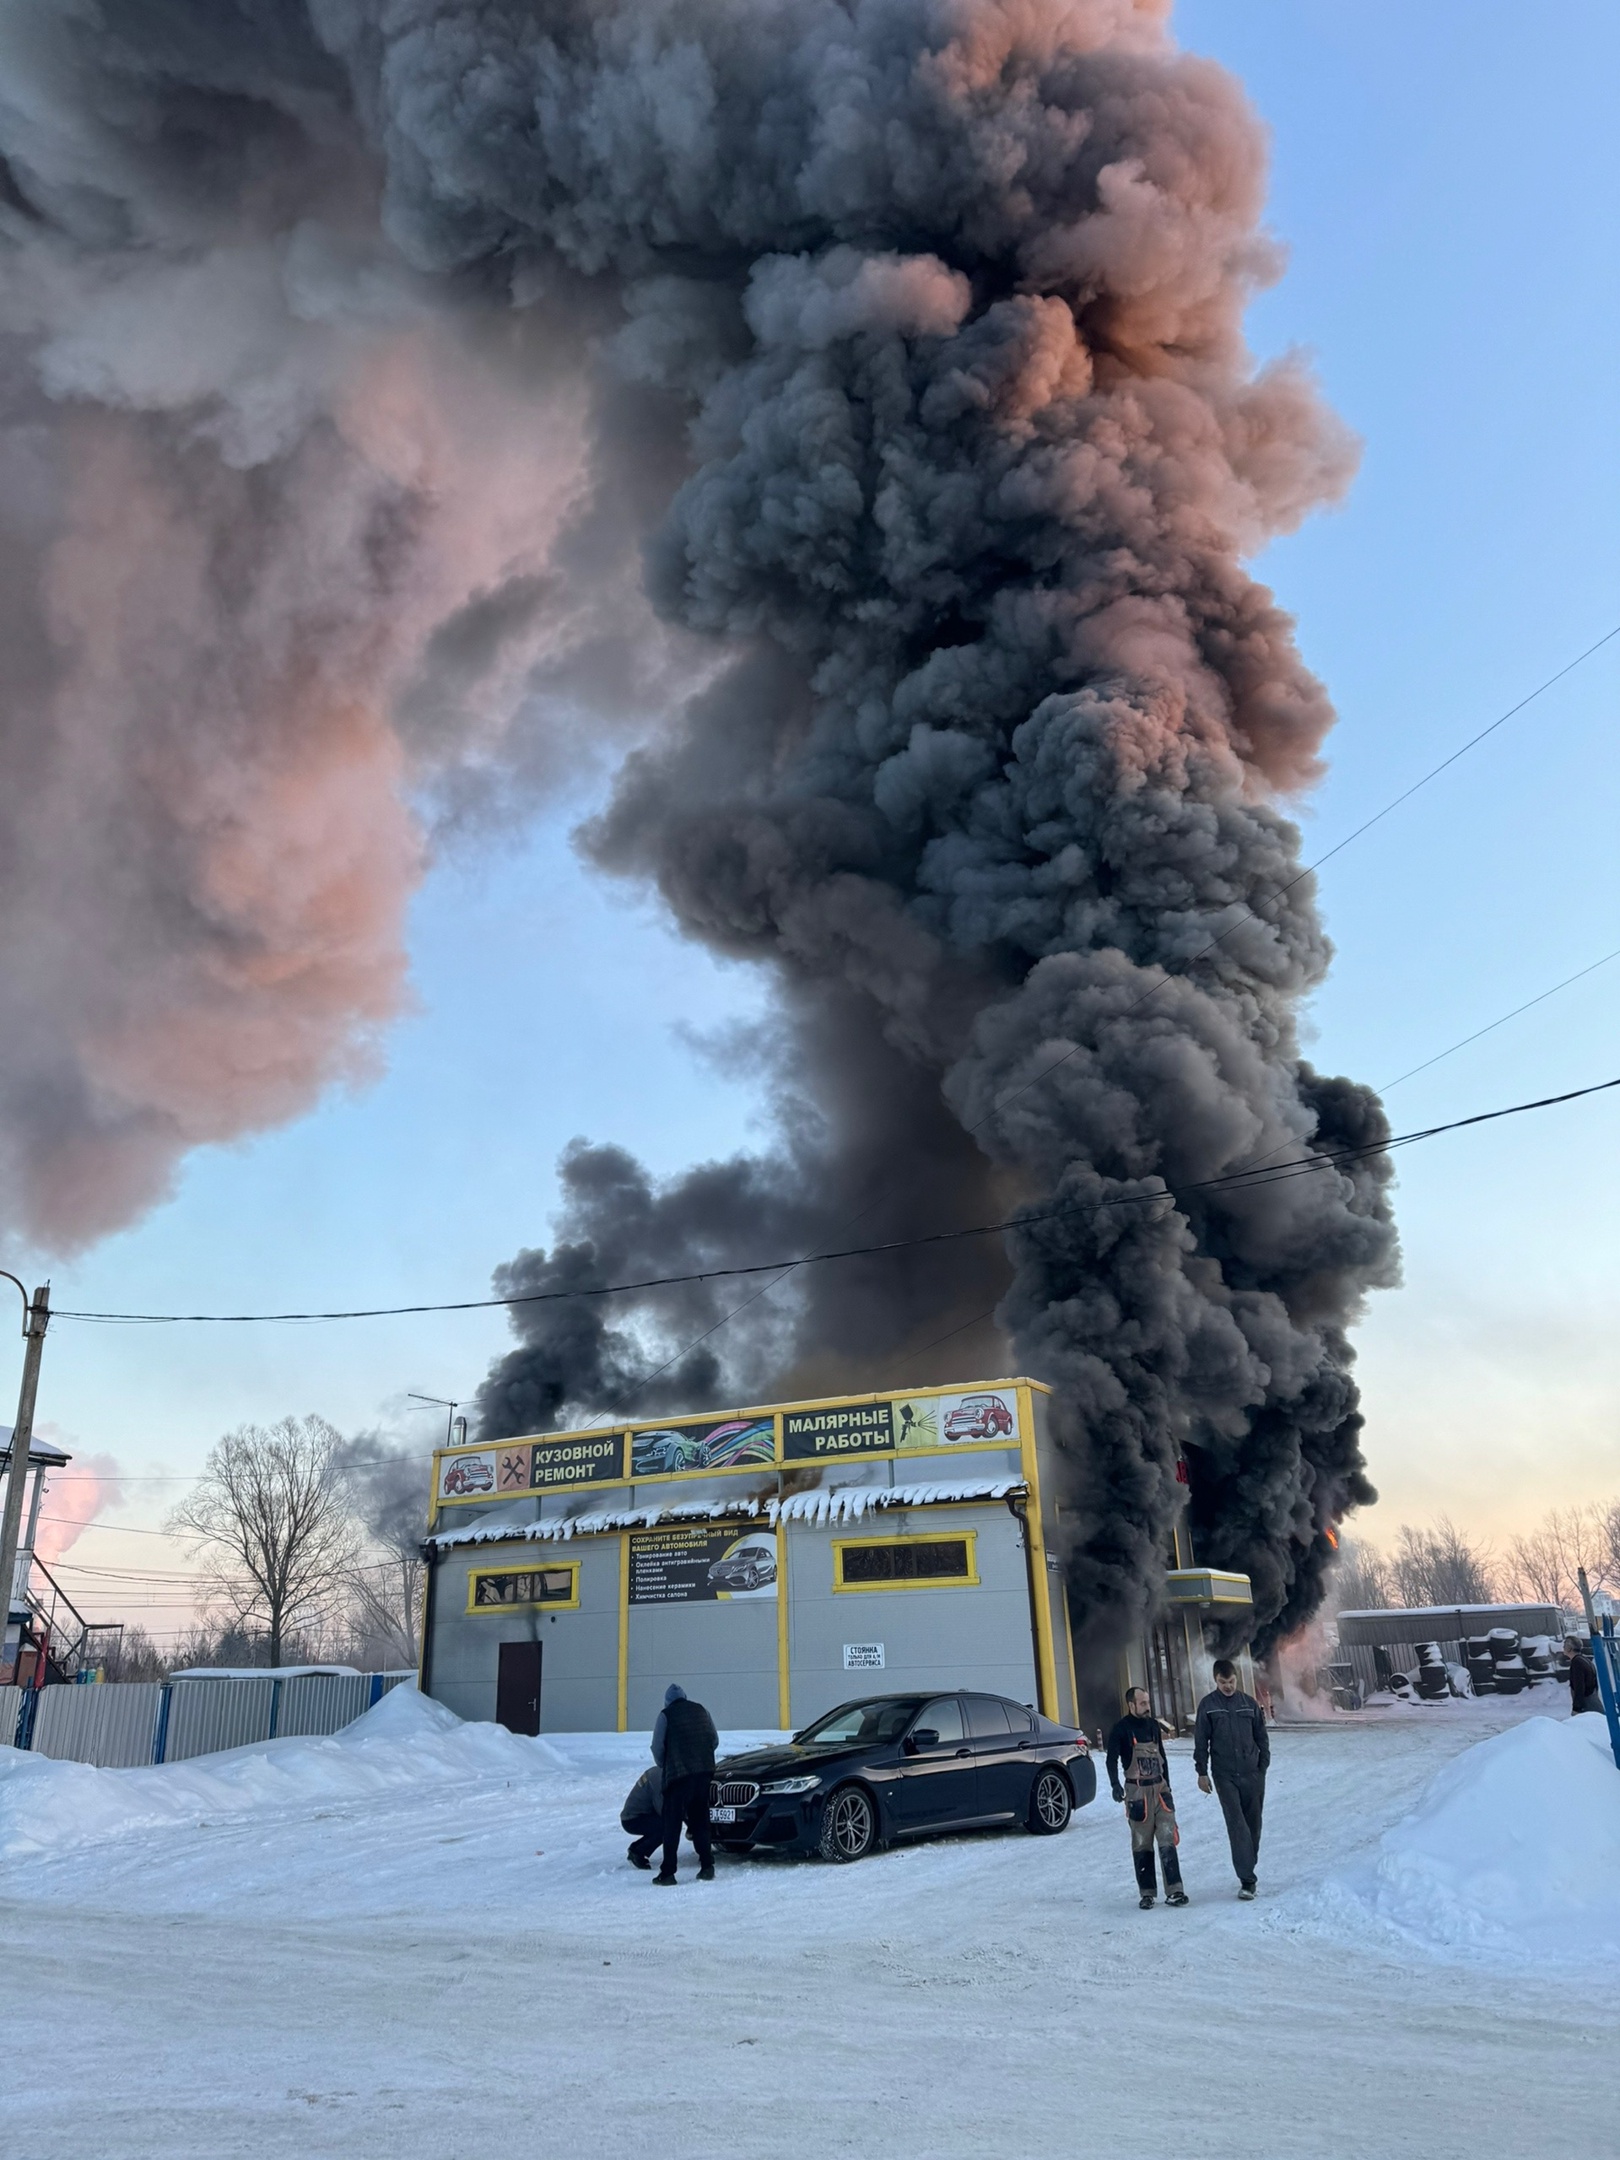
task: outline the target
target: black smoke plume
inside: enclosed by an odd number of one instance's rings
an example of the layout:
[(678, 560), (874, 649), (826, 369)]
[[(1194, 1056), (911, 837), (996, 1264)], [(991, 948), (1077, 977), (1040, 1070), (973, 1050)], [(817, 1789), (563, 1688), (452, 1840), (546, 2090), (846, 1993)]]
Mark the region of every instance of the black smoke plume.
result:
[[(1138, 1622), (1160, 1563), (1187, 1448), (1200, 1558), (1252, 1574), (1262, 1638), (1294, 1626), (1319, 1600), (1329, 1525), (1367, 1498), (1347, 1332), (1369, 1288), (1394, 1278), (1384, 1162), (1219, 1195), (1189, 1189), (1255, 1160), (1383, 1134), (1374, 1097), (1301, 1059), (1294, 1016), (1329, 959), (1282, 799), (1312, 782), (1331, 710), (1245, 557), (1345, 485), (1354, 456), (1294, 363), (1256, 370), (1240, 336), (1243, 305), (1276, 264), (1261, 230), (1262, 134), (1230, 78), (1172, 45), (1163, 0), (258, 0), (106, 0), (67, 16), (12, 0), (0, 25), (30, 24), (55, 73), (4, 129), (17, 248), (68, 230), (96, 295), (156, 247), (188, 261), (252, 240), (287, 277), (309, 258), (299, 314), (344, 332), (312, 358), (289, 332), (272, 450), (239, 417), (222, 453), (163, 375), (70, 346), (75, 395), (140, 407), (139, 441), (177, 489), (243, 458), (295, 559), (307, 521), (373, 581), (338, 610), (347, 636), (323, 679), (361, 677), (403, 766), (446, 798), (542, 763), (558, 709), (637, 678), (588, 604), (590, 565), (623, 566), (625, 533), (646, 529), (645, 587), (696, 688), (629, 758), (586, 844), (608, 871), (654, 882), (687, 933), (773, 972), (780, 1022), (761, 1055), (784, 1141), (658, 1187), (613, 1148), (571, 1152), (560, 1243), (511, 1263), (504, 1287), (569, 1286), (623, 1268), (659, 1273), (1066, 1207), (1006, 1240), (801, 1270), (727, 1322), (738, 1296), (701, 1288), (632, 1305), (529, 1307), (481, 1402), (485, 1432), (789, 1386), (898, 1384), (1013, 1362), (1052, 1382), (1072, 1476), (1060, 1525), (1083, 1642), (1102, 1650)], [(584, 444), (576, 500), (457, 579), (444, 533), (478, 530), (456, 418), (461, 355), (490, 412)], [(412, 322), (435, 355), (412, 411), (446, 414), (440, 474), (360, 491), (366, 519), (340, 530), (376, 316)], [(289, 709), (269, 602), (242, 661), (265, 695), (226, 737), (280, 745), (265, 795), (328, 730), (262, 721)], [(266, 1102), (296, 1094), (368, 1007), (348, 975), (327, 982), (306, 1060)], [(151, 1050), (108, 1068), (167, 1115), (207, 1119)], [(207, 943), (176, 975), (213, 1012), (233, 1009)], [(184, 707), (180, 749), (206, 765), (207, 712)], [(243, 994), (289, 980), (281, 952), (243, 973)], [(39, 116), (67, 109), (61, 146), (42, 161)], [(244, 482), (211, 513), (236, 530)], [(402, 840), (383, 867), (408, 885)]]

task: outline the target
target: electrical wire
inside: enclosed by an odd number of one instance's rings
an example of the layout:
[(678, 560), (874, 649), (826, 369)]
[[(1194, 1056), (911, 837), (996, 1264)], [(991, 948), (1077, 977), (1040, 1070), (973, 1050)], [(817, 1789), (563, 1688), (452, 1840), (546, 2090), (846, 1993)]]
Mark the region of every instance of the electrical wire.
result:
[(125, 1314), (65, 1310), (58, 1317), (129, 1324), (236, 1324), (337, 1321), (517, 1306), (637, 1293), (750, 1276), (846, 1259), (874, 1257), (1024, 1229), (1044, 1221), (1104, 1207), (1217, 1191), (1334, 1166), (1421, 1142), (1455, 1130), (1550, 1107), (1620, 1087), (1620, 1077), (1548, 1097), (1515, 1104), (1348, 1149), (1318, 1151), (1289, 1164), (1249, 1166), (1221, 1176), (1149, 1192), (1026, 1212), (1003, 1220), (758, 1263), (725, 1266), (621, 1283), (514, 1294), (495, 1298), (393, 1307), (302, 1312), (213, 1314)]

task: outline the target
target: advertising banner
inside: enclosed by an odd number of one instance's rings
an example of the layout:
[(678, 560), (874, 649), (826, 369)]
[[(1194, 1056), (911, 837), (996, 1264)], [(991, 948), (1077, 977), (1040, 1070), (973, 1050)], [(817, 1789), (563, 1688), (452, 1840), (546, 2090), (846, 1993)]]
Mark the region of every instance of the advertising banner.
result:
[(617, 1481), (623, 1478), (624, 1435), (620, 1432), (579, 1436), (559, 1435), (499, 1451), (503, 1458), (510, 1456), (514, 1474), (526, 1473), (526, 1488), (507, 1487), (503, 1481), (500, 1488), (537, 1490)]
[(704, 1602), (735, 1598), (775, 1598), (777, 1591), (775, 1536), (769, 1529), (694, 1523), (631, 1534), (630, 1541), (629, 1602), (634, 1605)]
[(769, 1464), (775, 1461), (775, 1419), (768, 1416), (761, 1418), (704, 1421), (637, 1430), (630, 1435), (630, 1476), (638, 1478), (735, 1468), (752, 1464)]
[(947, 1449), (958, 1446), (1018, 1443), (1021, 1438), (1018, 1394), (1012, 1387), (934, 1396), (913, 1396), (783, 1412), (784, 1460), (792, 1461), (835, 1459), (846, 1456)]

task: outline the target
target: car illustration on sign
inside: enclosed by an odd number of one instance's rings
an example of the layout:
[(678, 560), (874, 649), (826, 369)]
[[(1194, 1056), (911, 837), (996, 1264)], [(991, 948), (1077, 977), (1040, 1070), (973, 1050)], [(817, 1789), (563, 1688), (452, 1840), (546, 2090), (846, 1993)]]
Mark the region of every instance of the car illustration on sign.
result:
[(489, 1458), (483, 1455), (456, 1459), (445, 1472), (443, 1483), (443, 1494), (448, 1497), (488, 1492), (494, 1489), (495, 1475)]
[(741, 1539), (708, 1568), (709, 1583), (725, 1589), (753, 1590), (776, 1579), (776, 1556), (774, 1539), (766, 1535)]
[(654, 1476), (705, 1467), (703, 1448), (698, 1440), (674, 1431), (655, 1431), (635, 1433), (632, 1450), (632, 1476)]
[(950, 1441), (978, 1438), (1006, 1437), (1012, 1433), (1015, 1423), (1013, 1412), (1003, 1397), (990, 1393), (967, 1395), (948, 1414), (945, 1420), (945, 1438)]

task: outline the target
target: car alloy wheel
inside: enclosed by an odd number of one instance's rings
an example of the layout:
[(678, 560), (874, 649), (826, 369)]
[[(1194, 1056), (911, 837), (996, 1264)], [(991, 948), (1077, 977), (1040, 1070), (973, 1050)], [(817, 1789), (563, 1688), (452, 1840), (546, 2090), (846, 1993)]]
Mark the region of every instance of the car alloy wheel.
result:
[(819, 1847), (824, 1858), (841, 1863), (851, 1862), (867, 1855), (876, 1844), (877, 1825), (872, 1800), (859, 1787), (847, 1786), (834, 1792), (825, 1805)]
[(1038, 1775), (1032, 1791), (1028, 1826), (1034, 1834), (1057, 1834), (1066, 1828), (1072, 1814), (1072, 1799), (1067, 1782), (1060, 1771), (1048, 1768)]

